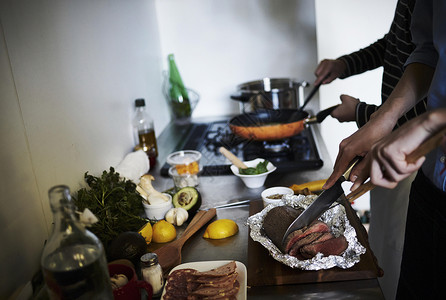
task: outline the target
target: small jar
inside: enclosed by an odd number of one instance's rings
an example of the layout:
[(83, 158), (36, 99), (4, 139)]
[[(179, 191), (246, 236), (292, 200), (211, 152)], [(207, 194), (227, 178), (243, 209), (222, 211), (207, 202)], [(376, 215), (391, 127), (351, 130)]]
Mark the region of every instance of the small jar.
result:
[(161, 267), (158, 261), (158, 256), (154, 253), (146, 253), (140, 258), (141, 268), (141, 272), (143, 280), (147, 282), (152, 286), (153, 290), (153, 296), (157, 296), (161, 295), (164, 283), (163, 272)]

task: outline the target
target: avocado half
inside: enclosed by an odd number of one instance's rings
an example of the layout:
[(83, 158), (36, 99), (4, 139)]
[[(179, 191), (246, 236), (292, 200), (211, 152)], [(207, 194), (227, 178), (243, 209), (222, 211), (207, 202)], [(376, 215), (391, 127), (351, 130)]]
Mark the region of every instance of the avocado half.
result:
[(197, 189), (193, 187), (185, 187), (180, 189), (177, 193), (175, 193), (172, 200), (174, 207), (180, 207), (188, 211), (189, 215), (189, 218), (195, 214), (201, 206), (202, 202), (201, 196)]

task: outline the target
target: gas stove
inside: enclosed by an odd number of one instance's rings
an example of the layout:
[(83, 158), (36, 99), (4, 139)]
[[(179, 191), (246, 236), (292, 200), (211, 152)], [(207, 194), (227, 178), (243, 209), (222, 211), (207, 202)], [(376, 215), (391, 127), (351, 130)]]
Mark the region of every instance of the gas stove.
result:
[[(248, 161), (257, 158), (263, 158), (274, 164), (277, 168), (276, 172), (287, 172), (299, 170), (305, 170), (318, 169), (323, 166), (323, 162), (320, 157), (311, 127), (307, 127), (299, 134), (286, 139), (272, 142), (267, 142), (248, 140), (243, 139), (233, 134), (230, 130), (227, 119), (208, 123), (192, 123), (191, 128), (183, 141), (178, 144), (175, 151), (182, 150), (196, 150), (201, 152), (202, 157), (200, 162), (203, 168), (201, 176), (222, 175), (232, 174), (230, 167), (231, 163), (218, 151), (221, 146), (226, 148), (243, 161)], [(165, 162), (160, 171), (162, 176), (168, 176), (169, 165)]]

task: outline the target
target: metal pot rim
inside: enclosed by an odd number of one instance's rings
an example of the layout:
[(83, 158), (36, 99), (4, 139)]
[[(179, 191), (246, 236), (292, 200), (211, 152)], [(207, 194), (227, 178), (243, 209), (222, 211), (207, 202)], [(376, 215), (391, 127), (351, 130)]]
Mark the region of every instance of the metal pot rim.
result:
[[(253, 92), (259, 91), (272, 92), (276, 92), (287, 89), (291, 88), (295, 88), (301, 86), (305, 87), (309, 84), (306, 80), (299, 81), (293, 78), (273, 78), (265, 77), (265, 78), (258, 80), (251, 81), (240, 84), (237, 87), (238, 90), (245, 90)], [(272, 85), (282, 84), (287, 83), (289, 87), (281, 88), (271, 88)], [(249, 86), (254, 86), (259, 85), (265, 87), (262, 89), (250, 89)]]

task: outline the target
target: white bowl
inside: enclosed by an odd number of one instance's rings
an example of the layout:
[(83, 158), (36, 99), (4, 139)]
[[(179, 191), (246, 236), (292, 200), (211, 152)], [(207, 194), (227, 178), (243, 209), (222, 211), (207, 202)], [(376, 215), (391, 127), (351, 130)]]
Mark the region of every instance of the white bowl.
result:
[[(294, 191), (290, 188), (286, 187), (270, 187), (272, 188), (265, 189), (261, 194), (261, 195), (263, 202), (264, 207), (268, 206), (266, 205), (277, 203), (281, 201), (283, 196), (285, 195), (293, 195)], [(283, 195), (278, 199), (274, 199), (268, 198), (268, 196), (272, 196), (273, 195)]]
[(169, 201), (164, 202), (159, 204), (153, 204), (149, 205), (144, 201), (142, 202), (147, 218), (151, 220), (162, 220), (169, 209), (173, 208), (172, 197), (170, 194), (164, 193), (163, 194), (169, 197)]
[[(248, 188), (257, 188), (263, 186), (264, 183), (268, 175), (269, 174), (276, 170), (276, 167), (270, 162), (268, 162), (267, 169), (268, 171), (264, 173), (253, 175), (243, 175), (239, 173), (239, 168), (234, 165), (231, 165), (230, 168), (234, 175), (238, 176), (244, 183)], [(244, 162), (247, 167), (256, 167), (258, 163), (262, 162), (266, 159), (258, 158), (253, 160)]]

